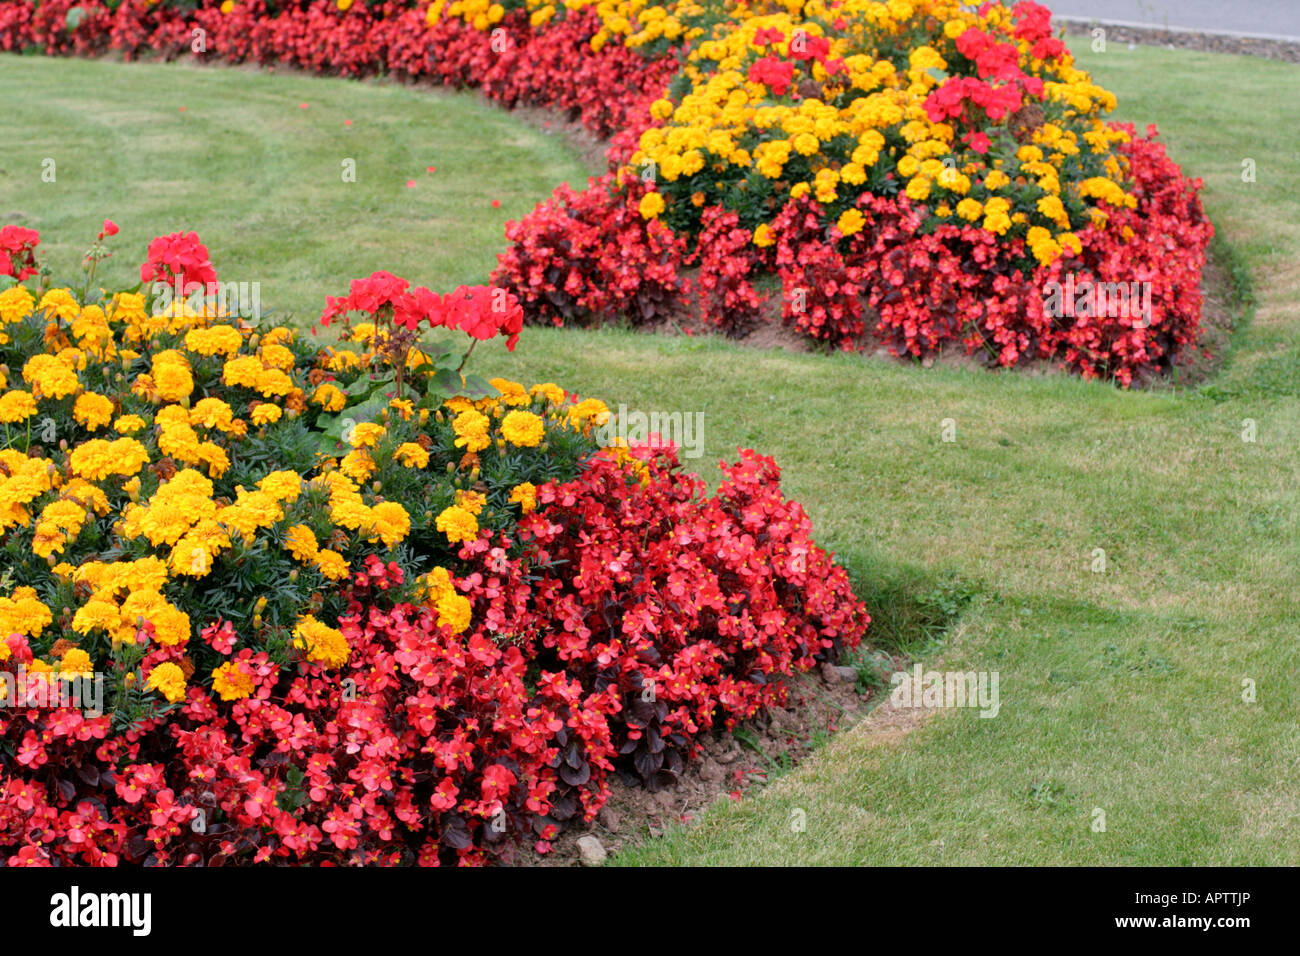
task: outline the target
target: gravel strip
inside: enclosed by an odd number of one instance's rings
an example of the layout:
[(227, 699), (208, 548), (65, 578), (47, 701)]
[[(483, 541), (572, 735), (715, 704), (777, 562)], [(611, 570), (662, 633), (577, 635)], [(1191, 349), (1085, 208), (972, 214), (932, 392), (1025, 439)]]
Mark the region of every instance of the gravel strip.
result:
[(1095, 26), (1105, 27), (1107, 43), (1128, 43), (1261, 57), (1300, 64), (1300, 42), (1261, 37), (1220, 34), (1183, 30), (1122, 26), (1102, 21), (1064, 20), (1057, 16), (1056, 21), (1064, 26), (1067, 34), (1088, 36)]

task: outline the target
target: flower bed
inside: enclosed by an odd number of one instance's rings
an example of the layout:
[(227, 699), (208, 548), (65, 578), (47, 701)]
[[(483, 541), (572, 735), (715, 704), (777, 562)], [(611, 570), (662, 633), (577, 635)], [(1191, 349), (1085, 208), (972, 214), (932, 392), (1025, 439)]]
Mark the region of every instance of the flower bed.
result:
[[(925, 357), (953, 344), (1005, 367), (1040, 359), (1127, 385), (1167, 369), (1197, 340), (1201, 313), (1200, 278), (1212, 229), (1199, 202), (1200, 180), (1187, 180), (1154, 138), (1104, 120), (1115, 99), (1075, 66), (1043, 7), (1029, 1), (965, 10), (957, 0), (810, 0), (788, 3), (679, 0), (652, 6), (637, 2), (443, 0), (381, 3), (323, 0), (301, 3), (43, 0), (0, 0), (0, 49), (42, 48), (49, 53), (193, 54), (236, 62), (274, 62), (354, 76), (381, 72), (476, 88), (506, 105), (529, 103), (563, 109), (610, 142), (610, 173), (577, 192), (563, 187), (507, 233), (512, 242), (492, 280), (517, 295), (529, 321), (594, 323), (626, 317), (639, 322), (695, 310), (709, 327), (740, 334), (775, 312), (801, 336), (851, 350), (874, 338), (899, 355)], [(1049, 290), (1064, 286), (1139, 292), (1143, 308), (1059, 307)], [(781, 302), (768, 305), (763, 276), (780, 278)]]
[(36, 259), (40, 237), (30, 230), (0, 229), (0, 428), (0, 860), (8, 865), (477, 863), (512, 858), (521, 845), (542, 853), (569, 822), (592, 819), (608, 797), (608, 775), (619, 768), (656, 788), (672, 783), (704, 734), (785, 701), (784, 678), (857, 645), (870, 620), (840, 567), (812, 541), (807, 514), (781, 496), (775, 463), (744, 450), (714, 495), (680, 470), (672, 447), (600, 447), (606, 405), (547, 383), (483, 382), (463, 372), (474, 343), (501, 335), (513, 349), (524, 316), (508, 291), (474, 286), (439, 295), (381, 271), (329, 300), (313, 334), (240, 320), (196, 234), (162, 236), (150, 243), (140, 291), (96, 291), (92, 279), (118, 228), (108, 221), (88, 255), (83, 288), (50, 287)]

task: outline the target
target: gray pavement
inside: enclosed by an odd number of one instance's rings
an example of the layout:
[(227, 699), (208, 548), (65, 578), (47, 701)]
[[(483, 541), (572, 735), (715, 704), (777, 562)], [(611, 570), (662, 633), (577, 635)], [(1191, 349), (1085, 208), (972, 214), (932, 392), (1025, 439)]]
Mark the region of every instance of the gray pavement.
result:
[[(1145, 26), (1239, 33), (1300, 39), (1300, 0), (1036, 0), (1058, 15), (1076, 18), (1087, 18)], [(1011, 4), (1015, 0), (1002, 0)]]

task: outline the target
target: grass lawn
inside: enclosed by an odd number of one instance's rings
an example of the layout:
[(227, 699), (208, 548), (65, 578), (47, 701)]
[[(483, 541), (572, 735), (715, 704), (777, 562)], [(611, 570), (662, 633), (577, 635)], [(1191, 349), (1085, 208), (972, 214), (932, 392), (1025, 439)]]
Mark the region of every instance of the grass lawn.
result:
[[(0, 64), (0, 220), (40, 230), (44, 257), (66, 275), (109, 216), (122, 228), (104, 282), (131, 282), (152, 236), (193, 228), (213, 253), (222, 280), (262, 283), (262, 304), (309, 318), (318, 317), (327, 296), (344, 294), (349, 280), (383, 268), (438, 289), (485, 281), (504, 247), (503, 223), (523, 215), (561, 182), (584, 183), (589, 171), (561, 139), (521, 123), (473, 93), (458, 93), (302, 75), (269, 76), (265, 70), (103, 62), (4, 55)], [(54, 159), (55, 182), (42, 181), (42, 162)], [(355, 162), (355, 182), (344, 182), (344, 160)]]
[[(823, 545), (836, 551), (877, 618), (874, 641), (905, 644), (933, 667), (999, 670), (1002, 711), (992, 720), (968, 710), (942, 713), (909, 735), (872, 733), (873, 721), (840, 735), (756, 798), (717, 804), (692, 824), (612, 862), (636, 864), (1070, 864), (1300, 863), (1300, 739), (1294, 679), (1300, 663), (1300, 202), (1293, 188), (1300, 103), (1278, 94), (1297, 83), (1296, 67), (1276, 62), (1115, 45), (1081, 59), (1121, 100), (1120, 118), (1159, 124), (1175, 159), (1207, 181), (1206, 202), (1223, 238), (1255, 275), (1259, 306), (1219, 378), (1204, 388), (1130, 392), (1056, 375), (1035, 376), (749, 350), (714, 340), (651, 337), (624, 332), (528, 329), (513, 355), (496, 346), (475, 353), (475, 370), (547, 382), (643, 410), (704, 412), (705, 459), (687, 464), (714, 479), (714, 460), (751, 445), (783, 464), (786, 493), (806, 504)], [(0, 211), (22, 208), (48, 237), (47, 259), (70, 264), (81, 249), (67, 237), (91, 234), (111, 214), (138, 243), (122, 260), (139, 261), (144, 236), (193, 226), (211, 247), (223, 278), (261, 278), (264, 297), (306, 311), (349, 278), (382, 267), (439, 286), (486, 276), (504, 219), (521, 213), (579, 167), (559, 145), (468, 99), (351, 83), (225, 71), (0, 58), (0, 141), (21, 143), (0, 153)], [(334, 157), (347, 115), (385, 130), (365, 139), (388, 171), (386, 185), (337, 187)], [(943, 642), (919, 643), (914, 624), (952, 592), (975, 595)], [(68, 153), (67, 194), (43, 200), (35, 173), (16, 175), (55, 147)], [(432, 162), (457, 186), (444, 205), (422, 170)], [(233, 155), (217, 162), (190, 145), (207, 139)], [(1241, 182), (1242, 159), (1256, 160), (1257, 182)], [(793, 809), (806, 811), (807, 832), (791, 832)], [(941, 421), (951, 418), (958, 440), (941, 442)], [(1092, 572), (1095, 548), (1106, 551), (1106, 573)], [(471, 148), (466, 130), (498, 131)], [(1241, 700), (1245, 678), (1257, 686), (1256, 703)], [(1093, 832), (1094, 810), (1105, 811), (1106, 832)], [(203, 122), (193, 139), (175, 131)], [(509, 142), (518, 160), (496, 158)], [(1241, 439), (1248, 418), (1258, 438)], [(502, 209), (481, 210), (498, 193)]]

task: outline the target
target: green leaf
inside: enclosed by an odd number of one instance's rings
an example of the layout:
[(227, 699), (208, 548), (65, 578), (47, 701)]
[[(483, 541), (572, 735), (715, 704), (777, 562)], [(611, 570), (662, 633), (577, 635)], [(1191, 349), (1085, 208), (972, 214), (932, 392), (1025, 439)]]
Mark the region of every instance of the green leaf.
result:
[(460, 394), (471, 399), (478, 399), (501, 394), (497, 388), (479, 376), (470, 375), (465, 378), (465, 383)]
[(440, 340), (429, 344), (420, 343), (417, 347), (429, 357), (433, 365), (440, 368), (449, 367), (453, 369), (459, 364), (460, 350), (452, 340)]
[(368, 396), (377, 389), (387, 387), (392, 388), (396, 386), (392, 375), (379, 376), (373, 379), (368, 374), (364, 374), (344, 389), (345, 393), (354, 398)]
[(76, 30), (85, 18), (85, 11), (77, 5), (69, 9), (65, 16), (66, 31), (70, 33)]

